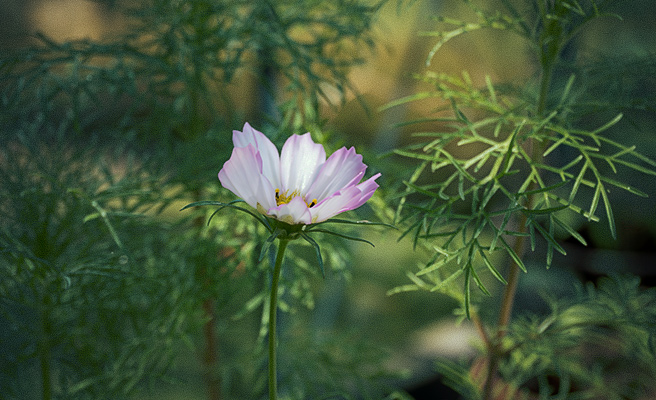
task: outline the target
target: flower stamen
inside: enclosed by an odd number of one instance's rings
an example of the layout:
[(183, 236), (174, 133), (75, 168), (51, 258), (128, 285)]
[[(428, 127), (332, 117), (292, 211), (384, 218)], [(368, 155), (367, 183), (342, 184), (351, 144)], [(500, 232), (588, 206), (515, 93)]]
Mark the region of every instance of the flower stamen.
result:
[[(275, 190), (275, 195), (276, 205), (286, 204), (290, 202), (293, 198), (300, 195), (299, 190), (294, 190), (291, 194), (287, 194), (288, 190), (282, 192), (277, 187)], [(313, 199), (309, 204), (303, 197), (304, 202), (307, 204), (308, 208), (310, 208), (317, 204), (317, 199)]]

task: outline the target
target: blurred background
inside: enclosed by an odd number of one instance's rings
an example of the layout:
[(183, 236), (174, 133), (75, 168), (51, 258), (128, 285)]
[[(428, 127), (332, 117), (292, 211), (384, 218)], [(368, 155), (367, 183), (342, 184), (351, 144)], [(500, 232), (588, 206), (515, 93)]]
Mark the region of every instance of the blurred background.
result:
[[(43, 296), (55, 286), (62, 292), (90, 277), (75, 275), (92, 264), (80, 260), (81, 267), (58, 281), (45, 274), (35, 283), (24, 277), (2, 290), (4, 313), (0, 321), (1, 385), (7, 385), (8, 398), (42, 398), (39, 377), (45, 367), (36, 355), (45, 342), (60, 361), (59, 375), (88, 363), (110, 375), (108, 368), (132, 367), (167, 371), (165, 378), (150, 386), (141, 380), (108, 382), (108, 386), (132, 385), (138, 389), (115, 392), (134, 399), (208, 399), (206, 364), (227, 362), (218, 381), (236, 392), (241, 385), (264, 386), (257, 373), (263, 367), (253, 354), (261, 350), (259, 284), (263, 283), (266, 260), (249, 273), (242, 270), (260, 249), (251, 242), (255, 228), (240, 226), (227, 216), (212, 228), (202, 227), (210, 214), (201, 212), (182, 222), (178, 210), (191, 201), (229, 197), (217, 187), (216, 175), (231, 150), (230, 133), (247, 121), (281, 141), (286, 133), (271, 127), (276, 119), (262, 115), (271, 91), (276, 102), (299, 101), (269, 79), (269, 94), (263, 95), (259, 78), (267, 75), (267, 62), (234, 70), (227, 85), (215, 81), (205, 94), (231, 101), (189, 100), (178, 87), (191, 81), (171, 81), (166, 106), (144, 103), (127, 88), (120, 101), (108, 100), (113, 94), (100, 91), (88, 94), (99, 106), (79, 105), (71, 98), (61, 99), (45, 113), (8, 111), (11, 100), (39, 76), (38, 68), (5, 56), (3, 81), (5, 117), (2, 147), (27, 147), (1, 159), (5, 199), (1, 209), (6, 215), (4, 249), (23, 247), (25, 239), (8, 240), (16, 224), (31, 224), (20, 237), (43, 244), (43, 237), (29, 233), (49, 220), (36, 218), (40, 205), (27, 206), (26, 193), (35, 187), (44, 188), (43, 197), (56, 192), (44, 169), (71, 180), (61, 191), (80, 195), (63, 206), (58, 199), (44, 212), (60, 216), (58, 228), (45, 233), (53, 242), (52, 248), (65, 248), (52, 264), (60, 268), (72, 254), (70, 244), (85, 234), (104, 243), (96, 252), (107, 256), (93, 274), (114, 281), (121, 268), (102, 270), (108, 265), (131, 265), (139, 260), (152, 263), (142, 274), (150, 279), (178, 281), (144, 294), (136, 275), (121, 282), (119, 302), (134, 299), (133, 305), (113, 304), (55, 319), (50, 326), (28, 331), (43, 312), (65, 313), (77, 305), (108, 300), (71, 294), (71, 298)], [(281, 346), (294, 354), (281, 369), (293, 370), (296, 360), (322, 355), (304, 355), (303, 345), (352, 351), (385, 370), (382, 379), (392, 387), (401, 387), (417, 398), (456, 398), (441, 385), (433, 364), (437, 358), (471, 359), (480, 345), (470, 322), (455, 323), (455, 301), (440, 293), (414, 292), (387, 295), (390, 289), (408, 283), (405, 274), (428, 257), (393, 230), (377, 229), (356, 232), (376, 245), (336, 241), (323, 249), (329, 269), (324, 280), (316, 271), (308, 272), (303, 288), (290, 287), (289, 312), (282, 313), (280, 325), (290, 344)], [(476, 85), (484, 86), (487, 75), (496, 83), (528, 81), (536, 77), (536, 61), (527, 43), (511, 33), (487, 30), (464, 35), (443, 46), (427, 67), (427, 57), (436, 40), (421, 33), (438, 29), (437, 15), (473, 20), (475, 16), (460, 0), (388, 2), (371, 18), (367, 39), (374, 45), (347, 43), (361, 62), (350, 65), (345, 76), (353, 87), (342, 92), (320, 81), (324, 95), (316, 100), (317, 124), (305, 112), (300, 122), (286, 122), (290, 130), (311, 130), (332, 149), (354, 145), (370, 166), (369, 175), (382, 170), (381, 186), (399, 187), (404, 161), (379, 156), (411, 143), (413, 128), (394, 125), (433, 112), (437, 104), (416, 103), (380, 110), (386, 103), (426, 89), (414, 76), (428, 70), (457, 74), (467, 71)], [(137, 20), (173, 27), (173, 22), (137, 13), (128, 18), (120, 1), (52, 0), (3, 0), (0, 4), (0, 51), (4, 54), (25, 54), (30, 46), (46, 44), (52, 54), (34, 53), (46, 74), (58, 69), (74, 75), (76, 62), (89, 62), (85, 52), (95, 51), (93, 65), (117, 65), (124, 61), (112, 57), (126, 37), (165, 58), (148, 36), (166, 31), (155, 29), (140, 38), (129, 37)], [(548, 272), (537, 263), (520, 283), (516, 312), (549, 310), (535, 293), (571, 294), (575, 283), (588, 281), (610, 272), (628, 272), (641, 276), (646, 287), (656, 283), (656, 180), (628, 176), (649, 198), (612, 193), (618, 225), (618, 240), (613, 240), (604, 224), (583, 224), (579, 231), (588, 241), (588, 247), (566, 242), (567, 257), (558, 257)], [(573, 59), (608, 60), (640, 56), (656, 52), (655, 10), (651, 0), (618, 1), (613, 11), (622, 16), (597, 19), (577, 37), (568, 51)], [(609, 134), (656, 159), (654, 103), (627, 108), (631, 98), (617, 106), (626, 116)], [(139, 227), (123, 222), (118, 212), (108, 220), (102, 212), (120, 204), (122, 209), (158, 215), (152, 225)], [(30, 140), (24, 122), (60, 117), (68, 122), (50, 128), (36, 127), (34, 137), (44, 139), (43, 144), (16, 142), (12, 129)], [(54, 386), (80, 393), (99, 382), (98, 375), (81, 376), (78, 380), (53, 375)], [(216, 263), (217, 252), (226, 262), (224, 267), (193, 268), (179, 253), (155, 262), (159, 249), (194, 253), (192, 258)], [(393, 190), (382, 190), (379, 198), (359, 216), (378, 220), (386, 215), (373, 209), (382, 204), (394, 205)], [(95, 318), (112, 315), (118, 325), (123, 318), (146, 318), (115, 334)], [(656, 85), (654, 76), (639, 75), (636, 98), (652, 98)], [(206, 360), (207, 321), (215, 323), (216, 360)], [(135, 353), (162, 350), (167, 356), (150, 363), (127, 362)], [(48, 256), (25, 250), (17, 259), (34, 267)], [(230, 276), (244, 279), (259, 274), (259, 281), (223, 290)], [(161, 193), (154, 186), (140, 187), (152, 175), (165, 180), (176, 174)], [(611, 86), (627, 77), (598, 73), (600, 87)], [(217, 283), (206, 301), (188, 299), (211, 282)], [(91, 171), (107, 180), (90, 184), (76, 182), (77, 177)], [(149, 326), (148, 316), (173, 317), (166, 326)], [(190, 228), (198, 231), (194, 244), (176, 242)], [(152, 80), (168, 80), (154, 58), (143, 61), (160, 75)], [(314, 260), (311, 251), (301, 247), (299, 255), (312, 271)], [(237, 239), (212, 237), (225, 227), (236, 230)], [(78, 105), (85, 115), (77, 126), (69, 116)], [(118, 290), (86, 282), (81, 291)], [(85, 228), (66, 239), (60, 239), (81, 220)], [(63, 208), (83, 207), (65, 223)], [(316, 370), (310, 373), (341, 379), (338, 371)], [(136, 345), (126, 352), (112, 348), (125, 340)], [(69, 137), (65, 145), (54, 144), (48, 135)], [(104, 357), (123, 357), (122, 363), (103, 365)], [(135, 89), (158, 88), (153, 82), (136, 82)], [(30, 304), (41, 295), (46, 306), (41, 309)], [(248, 363), (251, 372), (241, 375), (234, 370)], [(150, 191), (149, 199), (135, 198), (136, 191)], [(604, 122), (603, 116), (587, 121), (592, 127)], [(495, 7), (495, 2), (478, 1), (480, 8)], [(65, 54), (72, 46), (79, 49), (73, 57)], [(27, 208), (20, 212), (9, 196)], [(158, 156), (152, 154), (155, 147), (167, 148)], [(60, 90), (77, 87), (64, 81)], [(349, 350), (338, 342), (357, 343)], [(16, 184), (21, 172), (30, 178)], [(83, 258), (97, 253), (85, 248)], [(193, 110), (198, 119), (184, 119)], [(74, 356), (68, 353), (69, 345), (77, 349)], [(294, 335), (317, 339), (305, 342)], [(100, 345), (88, 339), (101, 336)], [(159, 205), (157, 196), (170, 198)], [(196, 136), (212, 137), (197, 143)], [(89, 71), (89, 83), (98, 77)], [(118, 71), (115, 84), (124, 78)]]

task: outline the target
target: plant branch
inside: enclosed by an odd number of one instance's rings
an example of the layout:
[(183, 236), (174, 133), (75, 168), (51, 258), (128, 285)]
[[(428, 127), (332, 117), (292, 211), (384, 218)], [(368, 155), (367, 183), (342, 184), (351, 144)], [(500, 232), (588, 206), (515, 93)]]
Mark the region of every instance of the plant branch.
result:
[[(520, 268), (517, 262), (512, 257), (506, 286), (503, 295), (497, 325), (496, 338), (488, 348), (490, 350), (488, 369), (483, 391), (483, 399), (488, 400), (492, 399), (492, 392), (494, 380), (498, 369), (501, 353), (502, 340), (508, 330), (508, 326), (512, 315), (512, 310), (519, 280)], [(551, 84), (554, 60), (550, 59), (543, 65), (539, 97), (536, 112), (539, 117), (543, 117), (546, 111), (548, 94)], [(541, 145), (533, 140), (529, 144), (532, 148), (531, 154), (533, 162), (542, 162), (545, 142)], [(526, 236), (522, 235), (516, 238), (513, 251), (521, 258), (524, 256)], [(522, 212), (517, 230), (522, 233), (526, 233), (527, 214)], [(535, 194), (530, 194), (527, 200), (527, 209), (532, 209), (535, 199)], [(536, 185), (535, 180), (530, 184), (529, 191), (534, 190)]]
[[(507, 333), (507, 328), (511, 318), (514, 301), (519, 279), (520, 272), (520, 268), (517, 262), (511, 259), (511, 263), (506, 287), (504, 291), (497, 326), (496, 336), (488, 348), (490, 352), (487, 375), (484, 386), (484, 394), (483, 398), (486, 400), (492, 399), (492, 393), (494, 378), (497, 373), (501, 352), (502, 337)], [(521, 257), (524, 253), (525, 241), (525, 236), (518, 236), (515, 242), (513, 251)], [(526, 214), (522, 214), (518, 231), (522, 232), (526, 231)], [(529, 203), (532, 203), (533, 195), (529, 197)]]

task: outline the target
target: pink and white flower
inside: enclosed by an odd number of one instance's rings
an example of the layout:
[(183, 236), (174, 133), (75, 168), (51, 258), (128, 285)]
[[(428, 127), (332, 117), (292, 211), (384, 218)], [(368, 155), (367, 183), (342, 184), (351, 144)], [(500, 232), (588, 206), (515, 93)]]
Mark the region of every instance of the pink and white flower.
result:
[(347, 149), (343, 147), (327, 158), (323, 146), (314, 142), (309, 133), (302, 135), (292, 135), (285, 143), (280, 154), (274, 144), (262, 133), (254, 129), (247, 122), (242, 131), (233, 130), (233, 140), (234, 148), (231, 156), (220, 171), (218, 175), (221, 184), (261, 213), (289, 224), (311, 224), (324, 221), (340, 213), (360, 207), (370, 198), (379, 186), (375, 181), (381, 174), (377, 174), (360, 184), (367, 167), (362, 161), (362, 156), (356, 153), (354, 148)]

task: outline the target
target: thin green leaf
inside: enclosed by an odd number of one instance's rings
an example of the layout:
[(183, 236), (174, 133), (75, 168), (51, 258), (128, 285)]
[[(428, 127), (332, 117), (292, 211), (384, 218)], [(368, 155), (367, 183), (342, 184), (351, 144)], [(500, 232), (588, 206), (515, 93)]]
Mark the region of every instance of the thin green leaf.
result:
[(274, 241), (283, 231), (279, 229), (277, 229), (273, 232), (272, 232), (263, 244), (261, 250), (260, 254), (258, 258), (258, 263), (261, 262), (271, 245)]
[(451, 282), (460, 276), (464, 272), (463, 269), (458, 269), (452, 274), (448, 277), (437, 284), (432, 288), (431, 287), (431, 292), (433, 292), (441, 290), (446, 287), (448, 287)]
[(96, 200), (92, 200), (91, 204), (98, 212), (98, 213), (107, 227), (109, 231), (112, 238), (118, 247), (122, 250), (126, 249), (125, 248), (114, 227), (108, 217), (106, 210), (100, 206)]
[(602, 185), (601, 193), (610, 229), (613, 239), (616, 239), (616, 227), (613, 213), (609, 199), (606, 191)]
[(231, 208), (249, 214), (265, 227), (269, 232), (272, 232), (272, 228), (266, 219), (261, 214), (257, 214), (250, 210), (242, 207), (236, 206), (233, 204), (245, 202), (239, 199), (226, 203), (215, 201), (200, 201), (188, 204), (179, 211), (185, 210), (189, 208), (194, 207), (209, 205), (216, 205), (220, 207), (213, 212), (208, 220), (207, 224), (209, 225), (213, 217), (224, 208)]
[(471, 270), (471, 276), (479, 288), (485, 295), (490, 296), (491, 296), (491, 294), (484, 285), (475, 270), (471, 265), (467, 268)]
[(453, 253), (443, 257), (443, 258), (436, 262), (428, 265), (419, 271), (416, 275), (419, 276), (432, 272), (440, 268), (456, 258), (458, 254), (457, 253)]
[(600, 183), (598, 183), (595, 189), (595, 190), (588, 213), (590, 217), (587, 219), (590, 220), (592, 215), (594, 215), (598, 205), (600, 198), (600, 196), (603, 190), (603, 185)]
[(524, 196), (528, 197), (529, 196), (546, 192), (550, 192), (565, 185), (568, 181), (561, 181), (557, 183), (549, 186), (541, 187), (537, 189), (525, 191), (518, 193), (518, 197), (520, 196)]
[(430, 285), (418, 277), (413, 273), (408, 271), (407, 273), (406, 271), (406, 276), (418, 287), (426, 290), (430, 289)]
[(398, 286), (387, 291), (386, 295), (390, 296), (395, 294), (419, 290), (420, 288), (415, 285), (409, 284), (406, 285)]
[(490, 95), (492, 102), (497, 103), (496, 93), (495, 92), (491, 79), (489, 75), (486, 75), (485, 78), (486, 86)]
[(552, 193), (546, 193), (550, 198), (555, 200), (563, 204), (568, 205), (568, 208), (577, 213), (583, 216), (591, 221), (597, 222), (599, 221), (599, 217), (589, 214), (588, 212), (566, 200)]
[(506, 251), (523, 272), (527, 272), (527, 270), (523, 262), (519, 256), (517, 254), (509, 245), (503, 237), (501, 235), (500, 239), (503, 246)]
[(553, 215), (553, 219), (557, 225), (561, 227), (563, 229), (570, 235), (576, 239), (580, 243), (585, 246), (587, 246), (587, 243), (583, 237), (570, 226), (562, 221), (557, 217)]
[(601, 180), (612, 185), (627, 191), (635, 195), (642, 197), (647, 197), (649, 196), (645, 193), (636, 188), (604, 176), (600, 176)]
[(498, 191), (499, 187), (499, 183), (495, 181), (493, 185), (488, 186), (486, 190), (479, 206), (479, 210), (482, 211), (484, 210), (488, 203), (494, 195)]
[(538, 222), (532, 219), (527, 220), (538, 230), (545, 240), (559, 252), (563, 255), (566, 255), (566, 251), (564, 249), (554, 238), (552, 233), (547, 232)]
[(399, 229), (394, 225), (382, 222), (376, 222), (365, 220), (347, 220), (335, 218), (332, 218), (315, 224), (310, 224), (308, 230), (312, 230), (314, 226), (315, 227), (320, 225), (329, 223), (344, 224), (372, 226), (383, 226), (397, 230)]
[(336, 236), (344, 239), (361, 242), (366, 243), (372, 246), (372, 248), (376, 246), (371, 242), (367, 240), (360, 238), (339, 233), (336, 232), (323, 229), (314, 229), (310, 232), (317, 232), (324, 233)]
[(523, 209), (522, 211), (527, 214), (537, 215), (552, 214), (561, 210), (569, 208), (569, 206), (567, 205), (563, 205), (559, 206), (553, 207), (538, 209)]
[(621, 112), (620, 114), (616, 115), (613, 119), (608, 122), (600, 127), (589, 133), (592, 137), (593, 136), (608, 129), (619, 122), (622, 119), (623, 115)]
[(522, 121), (514, 130), (512, 134), (508, 140), (507, 149), (503, 159), (499, 174), (497, 177), (497, 179), (506, 174), (507, 174), (512, 164), (511, 159), (515, 142), (518, 134), (526, 121)]
[(317, 242), (313, 239), (306, 233), (302, 231), (301, 230), (300, 234), (302, 238), (312, 245), (315, 251), (317, 258), (318, 263), (323, 277), (325, 278), (325, 274), (323, 260), (321, 254), (320, 248)]
[[(656, 175), (656, 170), (645, 167), (638, 164), (634, 163), (621, 159), (614, 159), (613, 161), (616, 163), (632, 169), (639, 172), (652, 176)], [(601, 158), (605, 159), (605, 156), (594, 154), (590, 157)]]
[(204, 201), (199, 201), (188, 204), (178, 211), (182, 211), (192, 207), (195, 207), (209, 205), (224, 206), (231, 205), (237, 203), (243, 203), (244, 201), (239, 199), (238, 200), (234, 200), (228, 203), (221, 202), (217, 201), (212, 201), (208, 200)]
[(503, 276), (501, 274), (493, 265), (485, 254), (484, 250), (480, 247), (478, 249), (480, 255), (489, 271), (492, 273), (495, 278), (505, 285), (507, 284), (507, 282)]

